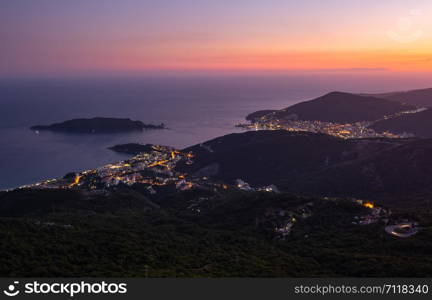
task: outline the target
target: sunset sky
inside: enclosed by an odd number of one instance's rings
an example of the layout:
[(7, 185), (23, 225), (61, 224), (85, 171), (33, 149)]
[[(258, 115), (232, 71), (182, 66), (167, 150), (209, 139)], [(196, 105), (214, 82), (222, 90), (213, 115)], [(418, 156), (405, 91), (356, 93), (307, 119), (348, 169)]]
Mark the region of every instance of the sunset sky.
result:
[(359, 70), (432, 71), (432, 0), (407, 1), (403, 0), (374, 1), (310, 0), (295, 1), (283, 0), (165, 0), (0, 0), (0, 76), (25, 76), (68, 73), (145, 71), (154, 70), (331, 70), (348, 69)]

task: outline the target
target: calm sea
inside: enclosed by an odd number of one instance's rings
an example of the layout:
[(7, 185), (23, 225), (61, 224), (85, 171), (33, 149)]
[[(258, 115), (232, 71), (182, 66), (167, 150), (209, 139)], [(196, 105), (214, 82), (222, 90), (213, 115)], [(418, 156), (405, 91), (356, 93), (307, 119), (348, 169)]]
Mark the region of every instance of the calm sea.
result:
[[(348, 81), (324, 80), (320, 77), (248, 76), (249, 77), (163, 78), (135, 78), (31, 80), (0, 80), (0, 189), (12, 188), (50, 178), (59, 177), (69, 172), (93, 168), (111, 162), (124, 159), (128, 156), (111, 152), (107, 147), (122, 143), (134, 142), (163, 144), (182, 148), (219, 136), (238, 131), (233, 125), (242, 121), (247, 114), (256, 110), (272, 108), (283, 108), (300, 101), (312, 98), (333, 90), (354, 90), (367, 92), (378, 90), (376, 85), (367, 86), (358, 84), (355, 80)], [(35, 133), (28, 127), (38, 124), (48, 124), (75, 118), (96, 117), (126, 117), (148, 123), (164, 123), (171, 129), (139, 132), (123, 134), (66, 134), (45, 132)]]

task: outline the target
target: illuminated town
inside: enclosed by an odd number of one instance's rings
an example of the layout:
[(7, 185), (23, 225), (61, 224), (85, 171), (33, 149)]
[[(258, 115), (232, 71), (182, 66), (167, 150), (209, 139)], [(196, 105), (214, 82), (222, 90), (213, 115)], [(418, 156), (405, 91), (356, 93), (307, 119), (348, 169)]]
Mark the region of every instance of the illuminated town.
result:
[(376, 138), (380, 137), (393, 138), (401, 138), (404, 136), (395, 134), (389, 132), (379, 133), (370, 128), (368, 128), (364, 122), (360, 122), (352, 124), (339, 124), (330, 122), (314, 121), (293, 121), (295, 120), (282, 121), (278, 119), (273, 120), (265, 118), (263, 118), (250, 124), (240, 124), (236, 126), (249, 130), (283, 130), (299, 132), (298, 131), (326, 134), (346, 139), (363, 138)]
[(236, 180), (235, 185), (230, 186), (226, 184), (213, 181), (205, 177), (189, 176), (188, 174), (177, 171), (176, 167), (179, 162), (185, 163), (187, 165), (193, 164), (194, 153), (190, 152), (186, 153), (168, 146), (152, 145), (150, 152), (143, 152), (130, 159), (110, 164), (91, 170), (68, 174), (62, 178), (46, 180), (35, 184), (22, 186), (18, 189), (78, 189), (82, 191), (89, 191), (95, 193), (108, 191), (110, 188), (124, 186), (131, 186), (135, 184), (145, 185), (150, 194), (156, 194), (159, 187), (173, 186), (177, 190), (183, 191), (191, 189), (195, 187), (207, 187), (224, 189), (233, 188), (249, 192), (255, 191), (272, 192), (280, 193), (276, 186), (272, 185), (254, 188), (247, 183), (240, 179)]
[(130, 186), (134, 184), (145, 184), (151, 194), (156, 193), (154, 187), (174, 184), (178, 190), (185, 190), (189, 189), (193, 186), (193, 182), (187, 180), (186, 175), (178, 172), (174, 170), (177, 163), (183, 161), (187, 164), (192, 164), (193, 153), (184, 153), (171, 147), (154, 145), (151, 151), (141, 153), (130, 159), (106, 165), (98, 168), (77, 173), (71, 173), (60, 179), (52, 179), (31, 185), (23, 186), (19, 188), (58, 189), (78, 189), (94, 191), (101, 190), (121, 185)]
[(363, 138), (403, 138), (412, 137), (412, 135), (406, 134), (400, 135), (388, 132), (379, 133), (372, 129), (368, 128), (369, 122), (359, 122), (351, 124), (341, 124), (329, 122), (315, 121), (302, 121), (298, 120), (296, 121), (292, 120), (284, 121), (277, 119), (270, 119), (263, 117), (250, 124), (238, 124), (237, 127), (243, 128), (249, 130), (284, 130), (298, 132), (300, 131), (305, 132), (319, 133), (326, 134), (346, 139)]
[[(343, 124), (313, 120), (299, 120), (294, 116), (283, 119), (277, 118), (273, 112), (255, 119), (249, 123), (236, 125), (239, 127), (248, 130), (275, 130), (300, 131), (326, 134), (345, 139), (368, 138), (407, 138), (414, 137), (414, 135), (409, 133), (397, 134), (386, 131), (381, 133), (369, 127), (374, 123), (380, 121), (370, 122), (366, 121), (353, 123)], [(404, 111), (390, 116), (386, 116), (382, 119), (390, 119), (405, 114), (411, 114), (420, 112), (425, 110), (425, 108), (421, 108), (409, 111)]]
[[(96, 194), (105, 194), (118, 187), (125, 187), (137, 184), (142, 186), (146, 189), (149, 196), (156, 194), (164, 188), (170, 187), (179, 191), (189, 190), (195, 188), (209, 188), (214, 191), (221, 190), (235, 189), (247, 192), (262, 192), (281, 193), (275, 185), (259, 187), (253, 187), (242, 179), (235, 180), (234, 184), (230, 185), (212, 180), (206, 177), (191, 176), (185, 173), (179, 172), (176, 167), (179, 162), (189, 165), (193, 164), (194, 154), (190, 152), (183, 152), (169, 146), (151, 145), (151, 150), (137, 155), (127, 160), (110, 164), (91, 170), (75, 173), (70, 173), (59, 179), (52, 179), (31, 185), (22, 186), (18, 189), (61, 189), (78, 190), (85, 193)], [(391, 217), (391, 211), (368, 200), (352, 199), (354, 203), (367, 209), (366, 213), (359, 215), (352, 221), (352, 225), (368, 225), (380, 222), (384, 224), (386, 233), (401, 238), (410, 237), (418, 232), (417, 223), (405, 219), (401, 220)], [(284, 239), (289, 236), (298, 220), (310, 217), (313, 213), (313, 201), (292, 211), (281, 210), (268, 213), (274, 218), (274, 229), (275, 239)], [(189, 209), (197, 214), (201, 213), (200, 203), (207, 199), (201, 197), (190, 205)], [(324, 197), (325, 201), (338, 201), (341, 199)]]

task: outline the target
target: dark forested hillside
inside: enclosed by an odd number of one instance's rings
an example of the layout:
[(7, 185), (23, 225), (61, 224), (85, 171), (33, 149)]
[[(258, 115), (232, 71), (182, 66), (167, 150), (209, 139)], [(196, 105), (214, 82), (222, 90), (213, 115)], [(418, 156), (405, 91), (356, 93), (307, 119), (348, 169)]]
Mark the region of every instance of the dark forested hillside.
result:
[(432, 88), (426, 88), (428, 89), (423, 89), (407, 91), (396, 92), (380, 94), (371, 95), (380, 98), (382, 98), (409, 104), (412, 105), (424, 107), (432, 107)]
[(404, 133), (409, 133), (419, 137), (428, 138), (432, 138), (432, 109), (428, 109), (414, 114), (404, 114), (397, 117), (379, 121), (373, 124), (372, 127), (375, 130), (379, 132), (388, 131), (399, 134)]
[[(368, 210), (347, 199), (326, 199), (298, 197), (284, 194), (227, 191), (222, 194), (196, 191), (177, 193), (157, 201), (158, 209), (154, 206), (150, 209), (146, 199), (136, 191), (128, 194), (131, 201), (142, 204), (132, 208), (120, 189), (102, 197), (79, 194), (74, 195), (80, 206), (61, 201), (61, 192), (39, 194), (38, 190), (21, 197), (22, 190), (6, 196), (19, 202), (22, 206), (45, 199), (46, 203), (62, 202), (61, 209), (44, 211), (34, 208), (15, 209), (13, 217), (4, 217), (9, 212), (1, 207), (0, 230), (0, 275), (5, 276), (25, 277), (31, 276), (84, 277), (88, 276), (133, 277), (330, 277), (338, 276), (369, 277), (389, 276), (422, 277), (432, 275), (432, 261), (430, 257), (431, 233), (428, 229), (407, 240), (399, 239), (386, 235), (381, 223), (365, 226), (353, 225), (352, 221), (359, 216), (367, 214)], [(274, 229), (295, 218), (295, 223), (289, 236), (281, 238)], [(114, 199), (125, 200), (116, 204), (117, 211), (111, 209)], [(423, 210), (424, 219), (431, 217)], [(99, 203), (96, 210), (94, 203)], [(4, 201), (4, 193), (0, 201)]]
[[(338, 92), (332, 92), (316, 99), (299, 103), (284, 109), (272, 113), (273, 118), (280, 119), (311, 120), (339, 123), (351, 123), (363, 121), (374, 121), (382, 118), (387, 115), (392, 115), (399, 112), (413, 109), (414, 106), (404, 104), (394, 101), (368, 96), (362, 96), (348, 93)], [(251, 119), (255, 116), (259, 117), (263, 115), (259, 112), (248, 115), (247, 119)]]
[[(190, 148), (196, 155), (194, 165), (181, 167), (186, 171), (201, 176), (207, 176), (232, 183), (235, 179), (240, 178), (254, 185), (276, 184), (280, 189), (300, 194), (311, 194), (319, 196), (329, 195), (366, 197), (394, 202), (415, 195), (423, 199), (427, 195), (432, 195), (430, 176), (432, 169), (432, 140), (410, 139), (360, 139), (346, 140), (319, 134), (305, 133), (292, 133), (285, 131), (254, 131), (241, 134), (234, 134), (219, 138)], [(419, 199), (411, 198), (413, 203)]]

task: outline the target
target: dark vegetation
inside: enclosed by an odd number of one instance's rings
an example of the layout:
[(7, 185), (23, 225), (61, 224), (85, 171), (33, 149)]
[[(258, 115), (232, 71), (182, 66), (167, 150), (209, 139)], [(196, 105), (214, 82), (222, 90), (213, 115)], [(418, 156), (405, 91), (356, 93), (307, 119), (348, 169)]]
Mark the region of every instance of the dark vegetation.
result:
[(212, 177), (232, 182), (239, 177), (253, 184), (267, 184), (278, 181), (282, 178), (288, 178), (302, 174), (310, 170), (326, 166), (327, 160), (331, 163), (343, 160), (341, 153), (348, 151), (354, 147), (341, 139), (322, 134), (292, 132), (282, 131), (252, 131), (239, 134), (230, 134), (204, 143), (204, 147), (197, 145), (184, 150), (194, 152), (194, 164), (181, 166), (180, 169), (192, 174), (210, 165), (218, 165), (218, 173)]
[(373, 199), (379, 199), (389, 205), (403, 205), (409, 207), (422, 208), (431, 206), (430, 200), (432, 195), (432, 180), (430, 176), (432, 169), (432, 140), (416, 140), (409, 143), (400, 145), (394, 145), (370, 155), (339, 164), (301, 176), (292, 180), (286, 180), (281, 185), (286, 191), (307, 191), (306, 194), (313, 195), (324, 195), (335, 196), (348, 195)]
[(387, 93), (381, 94), (371, 95), (380, 98), (382, 98), (409, 104), (422, 107), (432, 107), (432, 88), (426, 88), (428, 89), (423, 89), (407, 91)]
[[(22, 191), (0, 194), (0, 203), (9, 203), (0, 207), (0, 275), (5, 276), (45, 276), (176, 277), (262, 277), (383, 276), (425, 277), (432, 275), (432, 261), (430, 254), (432, 232), (428, 229), (409, 239), (395, 239), (385, 234), (381, 224), (358, 226), (350, 224), (354, 216), (366, 213), (365, 209), (347, 200), (327, 200), (292, 196), (285, 194), (255, 193), (228, 191), (223, 194), (196, 190), (171, 195), (151, 201), (134, 189), (112, 191), (106, 195), (92, 195), (59, 191)], [(280, 219), (279, 210), (291, 211), (307, 203), (313, 203), (312, 215), (304, 219), (299, 217), (291, 235), (285, 240), (276, 239), (273, 229)], [(199, 203), (201, 213), (190, 209), (193, 203)], [(430, 219), (430, 212), (423, 211), (418, 218)], [(16, 204), (11, 215), (11, 202)], [(37, 207), (31, 204), (35, 202), (41, 203)]]
[(404, 202), (409, 206), (423, 204), (432, 196), (432, 139), (369, 139), (345, 140), (321, 134), (303, 133), (292, 133), (285, 131), (252, 131), (241, 134), (232, 134), (206, 142), (203, 147), (199, 145), (186, 149), (195, 152), (194, 165), (179, 166), (181, 170), (233, 183), (235, 179), (240, 178), (255, 186), (274, 184), (282, 190), (298, 194), (318, 196), (343, 196), (363, 197), (374, 200), (376, 199), (384, 201), (388, 204)]
[(379, 121), (370, 126), (375, 130), (379, 132), (388, 131), (395, 133), (409, 133), (413, 134), (418, 137), (427, 138), (432, 138), (432, 109), (428, 109), (414, 114), (404, 114), (397, 117)]

